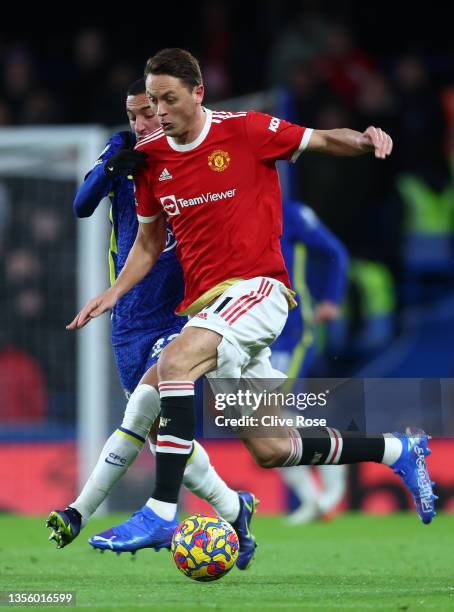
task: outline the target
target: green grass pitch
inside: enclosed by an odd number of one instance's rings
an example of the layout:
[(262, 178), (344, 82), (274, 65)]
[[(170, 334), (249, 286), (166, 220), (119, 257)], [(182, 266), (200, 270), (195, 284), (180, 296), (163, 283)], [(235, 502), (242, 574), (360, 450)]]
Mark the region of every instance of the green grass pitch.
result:
[[(246, 573), (234, 569), (225, 578), (213, 583), (195, 583), (180, 574), (167, 551), (140, 550), (134, 560), (129, 554), (118, 556), (110, 552), (101, 554), (92, 550), (86, 542), (87, 537), (122, 520), (123, 516), (111, 516), (93, 520), (75, 542), (61, 550), (55, 550), (55, 543), (47, 541), (48, 533), (44, 526), (44, 519), (0, 515), (0, 591), (48, 591), (76, 593), (76, 608), (96, 608), (100, 610), (132, 610), (139, 608), (156, 610), (310, 610), (398, 610), (454, 609), (453, 545), (454, 515), (439, 515), (430, 526), (424, 526), (413, 513), (382, 517), (348, 514), (328, 523), (322, 522), (295, 528), (285, 526), (281, 517), (256, 517), (253, 528), (259, 544), (256, 560)], [(25, 609), (8, 605), (5, 609)]]

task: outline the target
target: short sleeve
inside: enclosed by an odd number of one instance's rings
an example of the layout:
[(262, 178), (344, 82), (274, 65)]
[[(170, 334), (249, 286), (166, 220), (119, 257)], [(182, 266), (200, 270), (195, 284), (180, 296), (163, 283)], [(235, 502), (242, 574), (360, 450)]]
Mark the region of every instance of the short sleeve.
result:
[(297, 159), (302, 151), (306, 148), (313, 130), (289, 122), (264, 113), (249, 111), (246, 116), (246, 131), (251, 145), (259, 159), (280, 160), (289, 160), (293, 162)]
[(135, 198), (136, 212), (138, 221), (142, 223), (150, 223), (159, 217), (162, 212), (161, 204), (155, 199), (150, 185), (147, 179), (146, 166), (145, 168), (135, 173), (134, 178)]

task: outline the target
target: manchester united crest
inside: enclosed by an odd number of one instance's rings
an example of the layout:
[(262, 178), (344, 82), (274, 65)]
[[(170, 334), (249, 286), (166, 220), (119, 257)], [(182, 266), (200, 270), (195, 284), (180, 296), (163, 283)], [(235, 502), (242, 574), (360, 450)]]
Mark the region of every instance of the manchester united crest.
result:
[(221, 150), (214, 150), (208, 157), (208, 165), (211, 170), (218, 172), (222, 172), (228, 168), (230, 163), (230, 158), (229, 154), (225, 151)]

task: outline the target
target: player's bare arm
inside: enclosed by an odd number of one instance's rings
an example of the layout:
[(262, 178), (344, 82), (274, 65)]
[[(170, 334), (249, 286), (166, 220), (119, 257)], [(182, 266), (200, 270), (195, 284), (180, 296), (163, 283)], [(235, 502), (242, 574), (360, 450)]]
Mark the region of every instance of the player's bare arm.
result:
[(393, 146), (393, 142), (390, 136), (379, 127), (369, 126), (363, 133), (346, 128), (327, 130), (314, 130), (307, 146), (307, 150), (315, 151), (342, 156), (356, 156), (373, 152), (377, 159), (384, 159), (391, 154)]
[(113, 285), (105, 291), (89, 301), (65, 329), (74, 330), (84, 327), (92, 319), (113, 308), (117, 301), (121, 297), (145, 277), (157, 260), (164, 249), (166, 239), (165, 218), (163, 214), (159, 214), (151, 223), (139, 223), (137, 235), (133, 246), (129, 254), (123, 269)]

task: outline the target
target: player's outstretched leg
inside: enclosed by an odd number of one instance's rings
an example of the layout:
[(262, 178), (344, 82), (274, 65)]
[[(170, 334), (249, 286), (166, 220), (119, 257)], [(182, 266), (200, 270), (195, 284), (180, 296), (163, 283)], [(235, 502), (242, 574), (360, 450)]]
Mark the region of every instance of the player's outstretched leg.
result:
[[(125, 412), (122, 424), (107, 440), (101, 452), (94, 470), (76, 499), (64, 510), (55, 510), (50, 513), (46, 525), (53, 528), (50, 539), (56, 540), (58, 549), (71, 543), (88, 521), (91, 516), (106, 498), (118, 480), (122, 477), (141, 451), (151, 427), (160, 410), (159, 395), (151, 385), (140, 384), (129, 399)], [(80, 520), (77, 524), (73, 516), (79, 516)]]
[[(159, 493), (123, 523), (92, 537), (88, 541), (93, 547), (104, 550), (113, 550), (117, 552), (133, 552), (142, 548), (153, 548), (157, 550), (170, 547), (173, 534), (178, 525), (176, 512), (179, 486), (183, 478), (187, 462), (193, 450), (194, 426), (195, 420), (194, 405), (194, 383), (188, 379), (183, 381), (164, 381), (159, 384), (161, 392), (161, 417), (158, 432), (158, 447), (156, 471), (155, 491)], [(181, 404), (183, 406), (179, 420), (175, 416)], [(165, 430), (170, 425), (175, 424), (175, 429)], [(147, 434), (151, 427), (150, 423)]]
[(426, 463), (426, 456), (430, 454), (427, 444), (429, 437), (421, 430), (408, 430), (404, 433), (367, 435), (359, 432), (341, 431), (331, 427), (305, 427), (300, 429), (294, 428), (288, 430), (288, 438), (275, 439), (245, 438), (245, 443), (259, 465), (269, 468), (274, 467), (288, 467), (300, 465), (335, 465), (350, 464), (370, 461), (387, 465), (399, 476), (412, 494), (417, 512), (423, 523), (429, 524), (435, 515), (434, 503), (436, 499)]
[(53, 529), (48, 540), (56, 540), (58, 549), (62, 548), (73, 541), (78, 535), (81, 529), (81, 515), (75, 508), (68, 507), (64, 510), (55, 510), (50, 513), (46, 521), (46, 527)]

